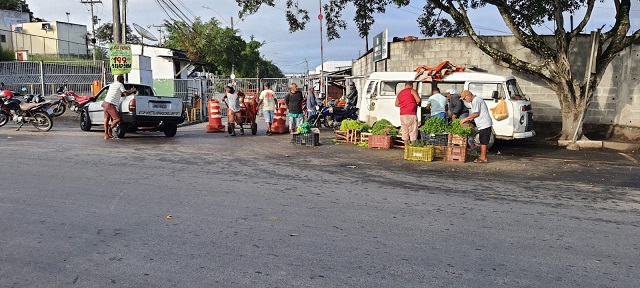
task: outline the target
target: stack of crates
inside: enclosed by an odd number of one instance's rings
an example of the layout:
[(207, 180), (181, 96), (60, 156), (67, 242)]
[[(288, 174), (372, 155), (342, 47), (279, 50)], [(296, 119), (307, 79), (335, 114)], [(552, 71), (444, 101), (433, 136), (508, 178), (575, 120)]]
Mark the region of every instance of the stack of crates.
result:
[(467, 137), (465, 136), (454, 134), (449, 134), (449, 141), (447, 151), (447, 162), (456, 162), (465, 163), (466, 159)]

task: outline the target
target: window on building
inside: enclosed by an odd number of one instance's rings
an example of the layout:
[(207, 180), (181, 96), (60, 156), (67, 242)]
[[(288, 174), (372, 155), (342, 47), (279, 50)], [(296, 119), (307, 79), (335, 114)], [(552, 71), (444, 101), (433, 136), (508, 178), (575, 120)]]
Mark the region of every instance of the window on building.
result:
[(6, 43), (6, 35), (0, 35), (0, 43)]

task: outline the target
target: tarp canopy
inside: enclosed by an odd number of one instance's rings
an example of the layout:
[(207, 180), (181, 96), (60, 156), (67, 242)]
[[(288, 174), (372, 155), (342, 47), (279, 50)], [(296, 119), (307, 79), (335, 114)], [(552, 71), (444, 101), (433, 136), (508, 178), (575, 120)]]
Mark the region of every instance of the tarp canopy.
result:
[(421, 66), (415, 69), (416, 73), (415, 80), (422, 82), (428, 82), (437, 81), (441, 79), (446, 76), (455, 72), (464, 72), (465, 68), (457, 66), (452, 64), (448, 61), (444, 61), (435, 67)]

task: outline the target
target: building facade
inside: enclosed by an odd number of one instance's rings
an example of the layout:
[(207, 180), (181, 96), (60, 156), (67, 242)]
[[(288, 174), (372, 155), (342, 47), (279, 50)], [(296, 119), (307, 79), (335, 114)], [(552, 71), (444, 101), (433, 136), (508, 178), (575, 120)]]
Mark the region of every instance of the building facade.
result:
[(29, 22), (30, 20), (29, 13), (16, 11), (6, 10), (0, 10), (0, 47), (3, 49), (13, 49), (13, 34), (12, 25), (22, 23)]
[(85, 58), (91, 54), (87, 39), (87, 27), (84, 25), (55, 21), (47, 22), (35, 22), (12, 24), (13, 50), (17, 52), (25, 52), (29, 55), (36, 55), (54, 57), (81, 57)]

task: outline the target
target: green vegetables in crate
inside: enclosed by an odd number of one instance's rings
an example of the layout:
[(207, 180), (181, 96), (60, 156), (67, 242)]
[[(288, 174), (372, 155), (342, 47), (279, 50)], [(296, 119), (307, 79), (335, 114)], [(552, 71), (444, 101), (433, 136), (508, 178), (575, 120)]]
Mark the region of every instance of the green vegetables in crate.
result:
[(305, 122), (301, 124), (300, 127), (298, 127), (296, 132), (302, 134), (307, 134), (311, 132), (312, 125), (309, 122)]
[(412, 147), (425, 147), (432, 146), (432, 145), (421, 140), (417, 140), (413, 141), (409, 141), (408, 145)]
[(346, 119), (341, 122), (340, 130), (344, 131), (349, 130), (353, 130), (363, 132), (365, 132), (371, 129), (369, 125), (356, 120)]
[(430, 134), (443, 134), (447, 132), (448, 128), (448, 127), (444, 119), (439, 117), (432, 117), (426, 121), (424, 125), (419, 128), (420, 131)]
[(447, 132), (451, 134), (456, 134), (464, 136), (469, 136), (473, 133), (473, 129), (469, 127), (463, 127), (460, 122), (461, 122), (461, 119), (455, 119), (455, 121), (454, 119), (449, 127), (448, 126)]
[(396, 137), (398, 133), (398, 129), (389, 122), (388, 120), (384, 119), (380, 119), (373, 125), (372, 130), (372, 134), (377, 135), (389, 136)]

